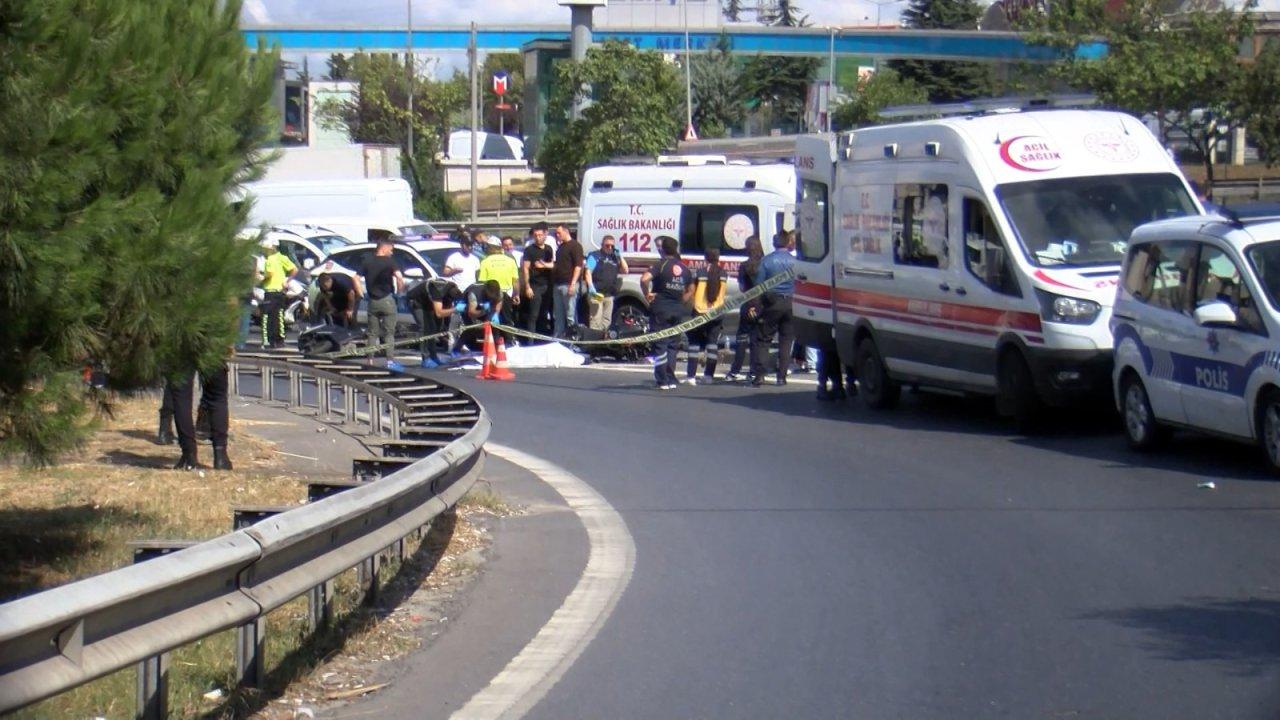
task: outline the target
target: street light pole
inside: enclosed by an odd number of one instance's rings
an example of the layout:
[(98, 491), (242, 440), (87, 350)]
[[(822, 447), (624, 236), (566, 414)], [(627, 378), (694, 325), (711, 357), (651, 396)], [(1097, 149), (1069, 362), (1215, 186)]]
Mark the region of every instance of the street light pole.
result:
[(827, 93), (826, 98), (825, 131), (828, 133), (832, 132), (833, 124), (832, 119), (835, 88), (835, 54), (834, 43), (837, 29), (834, 26), (829, 28), (830, 32), (829, 61), (829, 67)]
[(414, 74), (412, 24), (412, 0), (406, 0), (406, 13), (407, 17), (406, 32), (406, 83), (407, 105), (406, 130), (407, 136), (406, 147), (410, 162), (413, 163), (414, 149), (413, 116), (414, 112)]
[(692, 120), (691, 64), (691, 55), (690, 38), (688, 18), (688, 4), (689, 0), (683, 0), (683, 19), (685, 50), (686, 98), (686, 123), (685, 140), (689, 139), (689, 134), (693, 127)]

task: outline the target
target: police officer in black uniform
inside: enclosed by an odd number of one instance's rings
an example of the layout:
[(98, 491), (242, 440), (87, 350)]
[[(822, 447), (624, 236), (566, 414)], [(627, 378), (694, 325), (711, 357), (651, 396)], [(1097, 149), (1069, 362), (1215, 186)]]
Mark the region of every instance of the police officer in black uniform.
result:
[[(229, 390), (228, 369), (225, 363), (214, 372), (200, 373), (202, 387), (201, 408), (206, 414), (213, 451), (213, 470), (233, 470), (227, 451), (229, 424), (228, 394)], [(191, 371), (168, 380), (165, 391), (165, 404), (171, 408), (177, 431), (177, 438), (182, 454), (174, 469), (191, 470), (198, 468), (197, 436), (193, 413), (193, 396), (195, 372)]]
[[(640, 283), (646, 300), (649, 304), (653, 320), (650, 328), (655, 332), (676, 326), (688, 318), (689, 313), (687, 307), (692, 298), (694, 287), (693, 275), (680, 260), (677, 240), (669, 236), (660, 236), (657, 240), (661, 258), (657, 264), (643, 274)], [(678, 387), (675, 372), (678, 352), (684, 338), (680, 335), (659, 340), (655, 343), (656, 359), (654, 372), (657, 388), (661, 390), (673, 390)]]

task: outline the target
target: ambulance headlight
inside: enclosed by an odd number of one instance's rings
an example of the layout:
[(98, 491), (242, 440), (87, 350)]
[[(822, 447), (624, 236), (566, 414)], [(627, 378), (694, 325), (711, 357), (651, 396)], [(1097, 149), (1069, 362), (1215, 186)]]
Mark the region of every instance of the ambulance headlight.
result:
[(1042, 311), (1042, 318), (1047, 321), (1061, 323), (1085, 325), (1093, 323), (1101, 312), (1101, 306), (1096, 302), (1089, 300), (1056, 295), (1038, 290)]

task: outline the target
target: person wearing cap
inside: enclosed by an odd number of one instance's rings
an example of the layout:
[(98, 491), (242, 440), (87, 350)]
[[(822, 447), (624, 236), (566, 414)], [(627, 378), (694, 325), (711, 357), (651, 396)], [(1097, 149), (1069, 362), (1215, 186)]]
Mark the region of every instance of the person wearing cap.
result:
[[(446, 259), (445, 265), (440, 274), (454, 282), (460, 288), (465, 290), (476, 282), (476, 276), (481, 260), (472, 252), (474, 237), (468, 234), (461, 234), (458, 240), (460, 248)], [(477, 231), (476, 235), (483, 235)]]
[(514, 321), (513, 305), (519, 305), (519, 293), (515, 292), (520, 272), (515, 260), (505, 253), (501, 242), (497, 237), (484, 235), (482, 232), (478, 237), (482, 240), (486, 255), (480, 264), (477, 274), (477, 283), (485, 283), (490, 280), (496, 281), (504, 297), (501, 307), (500, 320), (503, 325), (512, 325)]
[(285, 312), (287, 301), (284, 291), (289, 279), (296, 275), (297, 267), (289, 258), (279, 251), (279, 241), (268, 234), (260, 243), (264, 251), (261, 285), (264, 295), (262, 303), (262, 344), (264, 348), (279, 348), (284, 346), (285, 328)]

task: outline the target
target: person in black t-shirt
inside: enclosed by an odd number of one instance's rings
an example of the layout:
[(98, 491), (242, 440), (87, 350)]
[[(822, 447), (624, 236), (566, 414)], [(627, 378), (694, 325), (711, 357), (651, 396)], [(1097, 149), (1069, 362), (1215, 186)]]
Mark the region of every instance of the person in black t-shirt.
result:
[[(455, 305), (462, 297), (462, 291), (450, 280), (439, 278), (432, 278), (413, 287), (409, 292), (407, 297), (421, 336), (430, 335), (446, 331), (455, 315)], [(420, 351), (422, 355), (422, 368), (438, 368), (442, 363), (436, 353), (441, 346), (448, 347), (448, 341), (424, 340), (420, 343)]]
[[(691, 301), (694, 289), (693, 275), (680, 260), (676, 238), (661, 235), (657, 240), (662, 257), (655, 266), (643, 274), (640, 283), (654, 319), (650, 329), (655, 332), (676, 326), (688, 318), (687, 304)], [(677, 386), (675, 371), (678, 351), (685, 338), (679, 335), (655, 341), (656, 362), (654, 371), (657, 387), (661, 390), (674, 390)]]
[(350, 327), (354, 325), (354, 317), (356, 306), (355, 288), (352, 278), (341, 273), (324, 273), (317, 279), (319, 290), (316, 302), (316, 316), (326, 323), (342, 327)]
[(395, 293), (403, 291), (404, 280), (392, 255), (394, 244), (390, 237), (385, 237), (378, 240), (375, 255), (365, 260), (356, 279), (358, 293), (369, 298), (367, 311), (370, 341), (385, 345), (387, 367), (394, 370), (404, 369), (394, 359), (394, 340), (397, 323), (397, 306)]
[(554, 268), (554, 251), (546, 242), (547, 224), (539, 222), (531, 230), (532, 241), (526, 246), (522, 257), (521, 274), (526, 302), (522, 304), (526, 312), (525, 327), (529, 332), (537, 332), (541, 329), (545, 330), (545, 319), (552, 303), (552, 272)]

